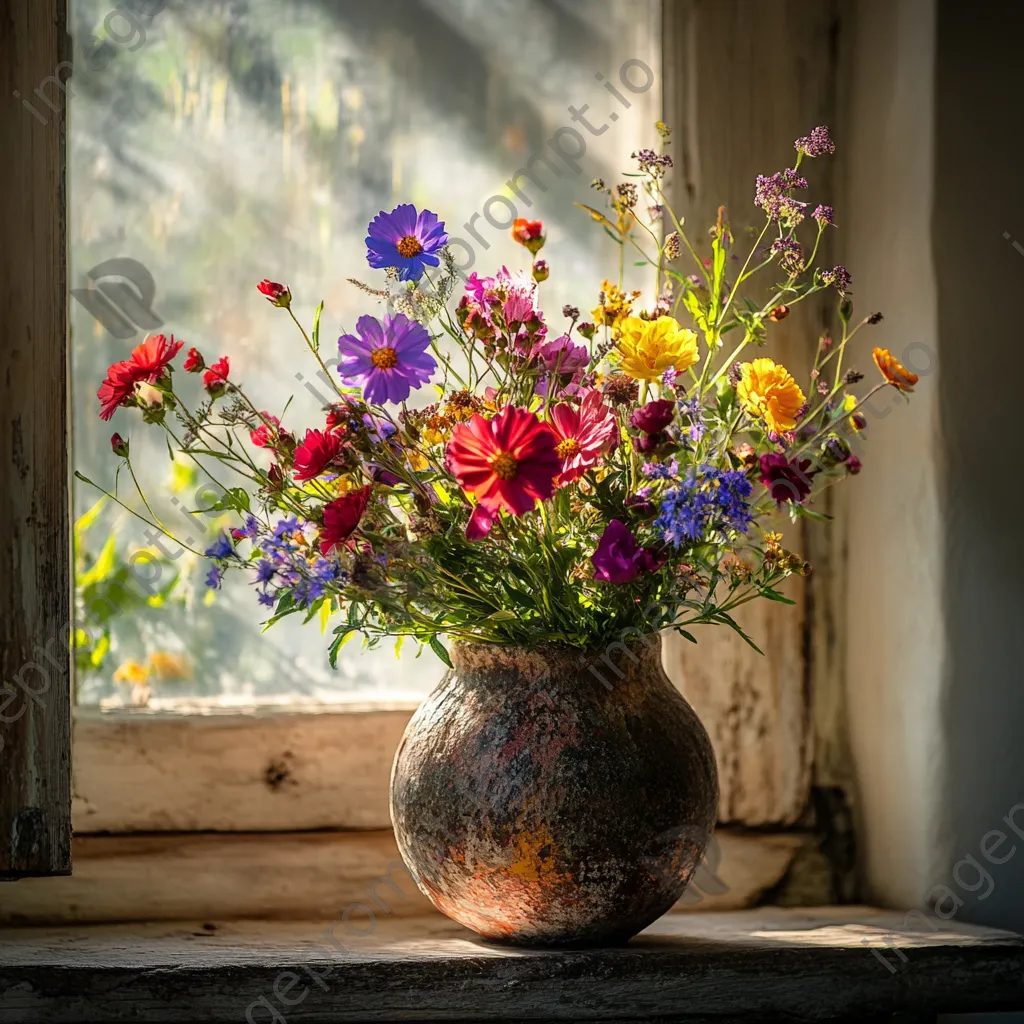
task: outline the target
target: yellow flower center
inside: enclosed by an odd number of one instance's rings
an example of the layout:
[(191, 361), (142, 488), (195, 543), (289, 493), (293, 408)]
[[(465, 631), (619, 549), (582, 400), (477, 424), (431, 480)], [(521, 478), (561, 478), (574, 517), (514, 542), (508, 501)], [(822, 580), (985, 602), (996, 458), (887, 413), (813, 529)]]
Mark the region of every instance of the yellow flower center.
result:
[(404, 258), (411, 258), (421, 253), (423, 250), (421, 243), (416, 237), (408, 235), (403, 237), (397, 242), (396, 247), (400, 255)]
[(371, 355), (371, 360), (374, 367), (378, 369), (391, 369), (398, 365), (398, 358), (395, 349), (390, 347), (382, 347), (374, 350)]
[(556, 452), (558, 456), (564, 460), (576, 455), (581, 450), (580, 445), (576, 438), (569, 437), (562, 440), (556, 447)]
[(508, 452), (501, 452), (492, 459), (490, 464), (493, 471), (501, 480), (508, 481), (512, 480), (517, 474), (518, 466), (516, 458)]

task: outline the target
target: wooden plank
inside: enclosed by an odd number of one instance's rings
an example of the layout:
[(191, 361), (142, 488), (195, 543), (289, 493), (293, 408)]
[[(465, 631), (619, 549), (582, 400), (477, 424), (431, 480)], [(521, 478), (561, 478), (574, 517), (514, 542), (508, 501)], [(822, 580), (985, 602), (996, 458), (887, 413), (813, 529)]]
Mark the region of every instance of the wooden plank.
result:
[[(402, 920), (382, 915), (368, 928), (361, 922), (255, 923), (128, 926), (0, 932), (0, 1013), (6, 1023), (94, 1021), (193, 1022), (235, 1020), (300, 1022), (435, 1020), (509, 1021), (514, 1020), (832, 1020), (845, 1017), (862, 1021), (890, 1013), (978, 1012), (1024, 1008), (1024, 948), (1018, 935), (945, 922), (935, 932), (906, 930), (901, 914), (854, 907), (836, 907), (804, 912), (768, 908), (731, 914), (668, 915), (626, 946), (586, 950), (535, 950), (489, 945), (441, 917)], [(900, 966), (894, 975), (872, 952), (884, 952)]]
[[(70, 697), (68, 639), (70, 635), (69, 526), (64, 153), (64, 94), (51, 77), (67, 53), (66, 0), (9, 0), (0, 19), (0, 146), (0, 192), (5, 198), (4, 229), (0, 236), (0, 410), (0, 597), (0, 879), (70, 871)], [(21, 105), (25, 95), (32, 101), (34, 112)]]
[[(338, 913), (353, 903), (367, 902), (367, 891), (390, 889), (395, 895), (394, 914), (407, 916), (433, 912), (430, 904), (415, 888), (401, 862), (391, 831), (364, 832), (181, 834), (87, 837), (74, 839), (75, 876), (56, 879), (28, 879), (0, 890), (0, 924), (80, 923), (211, 918), (312, 919)], [(701, 868), (677, 909), (706, 911), (750, 906), (783, 877), (806, 835), (736, 835), (719, 831), (707, 865)]]
[(76, 833), (159, 831), (276, 831), (330, 828), (390, 828), (388, 788), (393, 755), (414, 707), (364, 706), (207, 709), (206, 713), (112, 712), (78, 708), (74, 713), (74, 824)]
[[(704, 229), (715, 221), (718, 205), (724, 203), (738, 246), (752, 244), (744, 229), (764, 223), (753, 203), (754, 176), (793, 164), (792, 140), (819, 124), (835, 123), (837, 4), (820, 0), (686, 0), (665, 5), (665, 118), (673, 129), (673, 202), (685, 218), (699, 255), (710, 255)], [(767, 654), (764, 659), (726, 630), (700, 629), (697, 648), (676, 637), (667, 644), (666, 658), (715, 743), (721, 779), (720, 821), (751, 826), (795, 823), (807, 804), (814, 750), (809, 637), (819, 619), (832, 615), (833, 590), (794, 579), (789, 594), (799, 603), (795, 608), (765, 601), (746, 606), (736, 617)], [(823, 306), (810, 301), (795, 308), (788, 319), (770, 328), (767, 353), (786, 364), (799, 379), (809, 370), (823, 321)], [(825, 202), (834, 202), (832, 164), (819, 159), (807, 170), (813, 194)], [(809, 532), (802, 527), (785, 531), (787, 544), (799, 552), (809, 551)], [(825, 658), (815, 653), (816, 666)]]

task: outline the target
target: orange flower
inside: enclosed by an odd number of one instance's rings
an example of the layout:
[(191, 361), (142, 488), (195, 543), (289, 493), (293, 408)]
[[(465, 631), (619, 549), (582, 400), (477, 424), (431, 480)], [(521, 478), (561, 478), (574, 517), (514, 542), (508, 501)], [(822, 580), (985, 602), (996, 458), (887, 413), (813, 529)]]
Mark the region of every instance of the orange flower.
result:
[(903, 392), (913, 392), (915, 386), (919, 380), (919, 376), (906, 369), (887, 349), (875, 347), (872, 354), (877, 367), (887, 382)]

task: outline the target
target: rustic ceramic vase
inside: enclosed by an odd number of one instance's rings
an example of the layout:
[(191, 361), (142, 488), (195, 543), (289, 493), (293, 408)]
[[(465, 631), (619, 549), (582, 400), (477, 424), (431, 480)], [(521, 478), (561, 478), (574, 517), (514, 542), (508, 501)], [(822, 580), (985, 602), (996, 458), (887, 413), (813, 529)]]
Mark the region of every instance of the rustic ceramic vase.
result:
[(660, 637), (651, 636), (589, 656), (571, 648), (547, 647), (532, 650), (488, 644), (455, 645), (452, 652), (453, 666), (412, 718), (397, 752), (391, 779), (391, 812), (399, 849), (417, 885), (439, 910), (488, 939), (525, 945), (598, 944), (625, 941), (666, 912), (681, 895), (707, 846), (717, 811), (718, 787), (713, 752), (704, 726), (662, 670)]

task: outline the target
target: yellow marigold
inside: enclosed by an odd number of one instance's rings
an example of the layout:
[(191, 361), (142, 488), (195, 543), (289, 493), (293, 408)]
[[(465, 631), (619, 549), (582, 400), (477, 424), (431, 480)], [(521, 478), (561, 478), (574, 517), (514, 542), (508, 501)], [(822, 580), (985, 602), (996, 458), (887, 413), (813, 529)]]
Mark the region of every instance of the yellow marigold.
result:
[(887, 349), (875, 347), (872, 354), (876, 364), (886, 381), (903, 392), (913, 392), (915, 386), (919, 380), (919, 376), (906, 369)]
[(805, 403), (805, 396), (787, 369), (768, 358), (762, 357), (741, 365), (741, 376), (736, 388), (738, 397), (743, 408), (752, 415), (763, 420), (769, 431), (779, 434), (795, 428), (798, 414)]
[(682, 373), (698, 360), (697, 337), (694, 331), (682, 328), (673, 317), (663, 316), (651, 321), (635, 317), (627, 317), (620, 324), (620, 335), (617, 346), (620, 357), (619, 364), (623, 372), (636, 379), (657, 380), (671, 367)]

